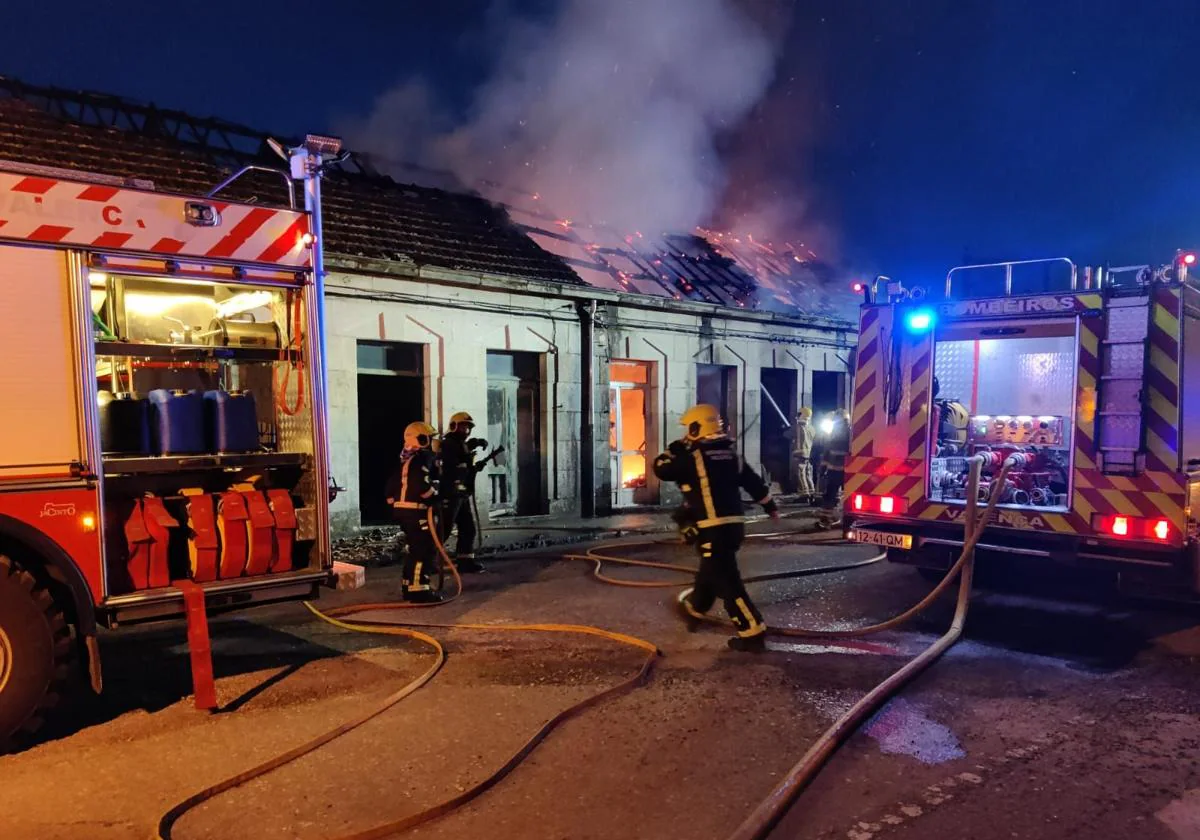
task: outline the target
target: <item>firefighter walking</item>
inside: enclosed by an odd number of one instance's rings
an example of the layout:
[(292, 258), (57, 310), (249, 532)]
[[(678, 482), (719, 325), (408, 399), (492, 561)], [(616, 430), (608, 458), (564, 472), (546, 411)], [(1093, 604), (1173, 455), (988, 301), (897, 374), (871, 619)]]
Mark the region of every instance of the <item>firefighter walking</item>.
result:
[(840, 526), (842, 519), (840, 497), (845, 478), (846, 460), (849, 454), (850, 434), (850, 419), (847, 410), (838, 410), (830, 419), (827, 433), (821, 447), (822, 452), (821, 465), (824, 483), (822, 502), (822, 510), (817, 526), (824, 531)]
[(802, 407), (798, 413), (794, 430), (795, 437), (793, 455), (795, 470), (797, 492), (800, 498), (810, 505), (817, 501), (817, 494), (813, 471), (812, 459), (815, 431), (812, 424), (812, 408)]
[(737, 630), (737, 635), (727, 643), (733, 650), (760, 651), (765, 648), (766, 625), (746, 590), (737, 564), (737, 551), (744, 538), (744, 515), (741, 494), (742, 488), (774, 518), (778, 518), (778, 510), (762, 478), (737, 456), (733, 440), (724, 433), (724, 425), (717, 409), (712, 405), (700, 404), (687, 411), (680, 420), (685, 429), (683, 439), (672, 442), (667, 451), (654, 460), (654, 472), (660, 479), (677, 483), (696, 519), (699, 565), (692, 590), (683, 592), (678, 603), (689, 628), (693, 630), (719, 597)]
[(403, 565), (403, 600), (421, 603), (440, 602), (441, 596), (430, 587), (428, 574), (436, 561), (436, 546), (429, 522), (429, 509), (436, 503), (438, 478), (435, 459), (431, 447), (436, 430), (425, 422), (412, 422), (405, 428), (404, 445), (398, 468), (389, 479), (386, 489), (387, 500), (406, 540), (408, 552)]
[(485, 570), (475, 558), (475, 546), (478, 530), (473, 509), (476, 476), (483, 468), (486, 461), (476, 463), (476, 451), (487, 447), (486, 440), (469, 437), (476, 423), (468, 412), (457, 412), (450, 417), (447, 431), (442, 437), (441, 458), (443, 478), (441, 536), (445, 542), (453, 529), (457, 528), (455, 563), (461, 573), (478, 573)]

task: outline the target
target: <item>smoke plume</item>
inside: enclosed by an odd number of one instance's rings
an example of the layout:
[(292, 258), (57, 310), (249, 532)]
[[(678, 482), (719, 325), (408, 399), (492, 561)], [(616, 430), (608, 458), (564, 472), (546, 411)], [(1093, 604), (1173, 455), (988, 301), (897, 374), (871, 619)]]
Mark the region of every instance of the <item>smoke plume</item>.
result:
[(450, 170), (469, 188), (487, 181), (539, 195), (539, 204), (559, 216), (628, 231), (664, 232), (687, 231), (713, 218), (726, 183), (719, 152), (721, 138), (737, 127), (769, 88), (778, 56), (779, 39), (744, 11), (744, 0), (564, 0), (548, 22), (504, 15), (489, 38), (496, 58), (492, 72), (460, 119), (451, 119), (430, 94), (430, 86), (421, 79), (407, 79), (379, 99), (371, 116), (348, 127), (347, 134), (359, 148), (389, 159), (414, 161)]

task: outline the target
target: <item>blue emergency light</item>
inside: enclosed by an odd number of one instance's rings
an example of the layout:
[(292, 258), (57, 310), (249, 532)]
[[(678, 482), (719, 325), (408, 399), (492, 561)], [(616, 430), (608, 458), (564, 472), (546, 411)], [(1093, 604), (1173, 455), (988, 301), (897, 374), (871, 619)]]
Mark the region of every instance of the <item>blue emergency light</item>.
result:
[(925, 308), (910, 311), (905, 318), (905, 324), (909, 332), (916, 333), (921, 333), (926, 332), (932, 328), (936, 320), (934, 312), (931, 309)]

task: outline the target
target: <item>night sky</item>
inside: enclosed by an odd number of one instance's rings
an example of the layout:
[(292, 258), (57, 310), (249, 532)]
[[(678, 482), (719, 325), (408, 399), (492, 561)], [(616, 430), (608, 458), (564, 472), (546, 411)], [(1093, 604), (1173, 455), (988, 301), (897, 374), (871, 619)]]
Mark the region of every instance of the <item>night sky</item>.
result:
[[(1200, 2), (1185, 0), (831, 0), (795, 3), (745, 0), (759, 7), (786, 7), (784, 46), (773, 87), (748, 124), (728, 138), (732, 194), (753, 189), (804, 195), (807, 220), (833, 230), (841, 257), (856, 268), (929, 283), (959, 262), (1069, 255), (1088, 263), (1167, 261), (1177, 247), (1200, 247)], [(302, 0), (273, 4), (216, 0), (186, 4), (91, 2), (12, 2), (5, 10), (5, 45), (0, 71), (31, 82), (111, 92), (282, 133), (329, 129), (370, 111), (375, 98), (406, 77), (419, 73), (431, 82), (445, 109), (462, 110), (488, 75), (490, 48), (485, 0), (314, 3)], [(516, 0), (508, 5), (535, 16), (551, 15), (555, 0)]]

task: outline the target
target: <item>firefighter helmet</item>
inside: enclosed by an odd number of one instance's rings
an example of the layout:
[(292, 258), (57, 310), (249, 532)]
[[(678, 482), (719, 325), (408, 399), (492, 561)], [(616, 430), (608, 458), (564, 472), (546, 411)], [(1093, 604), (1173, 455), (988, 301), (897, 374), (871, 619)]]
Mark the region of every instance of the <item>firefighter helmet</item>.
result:
[(800, 408), (799, 413), (799, 417), (807, 421), (812, 419), (813, 413), (812, 409), (806, 406)]
[(714, 406), (709, 404), (699, 404), (690, 409), (682, 415), (680, 422), (685, 428), (684, 437), (689, 440), (696, 440), (706, 437), (721, 434), (725, 428), (718, 409)]
[(421, 449), (431, 447), (436, 430), (431, 425), (422, 421), (416, 421), (407, 425), (404, 432), (404, 445), (406, 449)]
[(475, 422), (468, 412), (456, 412), (449, 418), (449, 431), (453, 432), (460, 431), (467, 431), (475, 426)]

